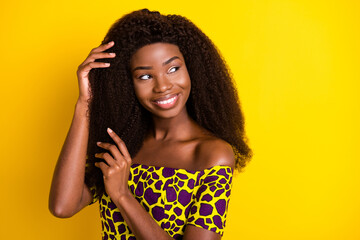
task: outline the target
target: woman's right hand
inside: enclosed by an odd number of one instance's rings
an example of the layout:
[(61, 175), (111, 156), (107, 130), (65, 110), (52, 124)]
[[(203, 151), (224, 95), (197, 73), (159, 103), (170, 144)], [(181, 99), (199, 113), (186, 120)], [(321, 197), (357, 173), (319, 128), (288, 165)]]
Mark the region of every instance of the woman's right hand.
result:
[(90, 97), (90, 93), (91, 91), (89, 83), (89, 78), (88, 78), (90, 70), (94, 68), (106, 68), (110, 66), (110, 63), (99, 62), (95, 62), (96, 59), (109, 58), (113, 58), (116, 56), (115, 53), (112, 53), (102, 52), (110, 48), (114, 45), (114, 41), (108, 42), (110, 43), (100, 45), (100, 46), (93, 49), (92, 49), (90, 53), (83, 63), (80, 64), (78, 68), (77, 73), (79, 88), (79, 97), (78, 101), (84, 102), (87, 103)]

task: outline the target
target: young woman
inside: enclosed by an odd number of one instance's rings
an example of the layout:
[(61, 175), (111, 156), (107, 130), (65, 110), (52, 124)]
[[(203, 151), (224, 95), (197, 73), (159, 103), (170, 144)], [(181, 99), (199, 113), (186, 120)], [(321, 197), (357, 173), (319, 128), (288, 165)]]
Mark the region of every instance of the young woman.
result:
[(243, 168), (251, 157), (252, 153), (246, 142), (243, 117), (236, 92), (229, 71), (213, 43), (195, 25), (185, 18), (177, 15), (164, 15), (144, 9), (126, 15), (113, 24), (100, 46), (93, 49), (78, 69), (79, 95), (72, 123), (55, 169), (49, 200), (50, 211), (57, 217), (71, 217), (86, 206), (99, 200), (101, 216), (103, 239), (220, 239), (223, 234), (231, 190), (233, 170)]

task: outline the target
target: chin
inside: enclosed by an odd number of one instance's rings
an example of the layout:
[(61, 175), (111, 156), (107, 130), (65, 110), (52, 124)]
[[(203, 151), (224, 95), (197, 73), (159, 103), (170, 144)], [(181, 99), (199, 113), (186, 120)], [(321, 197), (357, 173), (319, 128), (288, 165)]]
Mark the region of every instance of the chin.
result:
[(161, 110), (148, 109), (149, 112), (155, 117), (166, 119), (170, 119), (175, 117), (179, 115), (182, 111), (183, 110), (179, 109), (173, 108), (175, 109)]

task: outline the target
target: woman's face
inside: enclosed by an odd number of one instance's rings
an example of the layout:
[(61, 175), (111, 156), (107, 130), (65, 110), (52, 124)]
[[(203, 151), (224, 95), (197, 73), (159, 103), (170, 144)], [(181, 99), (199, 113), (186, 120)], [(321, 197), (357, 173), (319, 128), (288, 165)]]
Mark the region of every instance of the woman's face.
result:
[(142, 106), (156, 116), (163, 118), (170, 118), (178, 115), (185, 108), (187, 100), (189, 96), (191, 87), (191, 82), (185, 63), (183, 56), (179, 49), (176, 45), (165, 43), (154, 43), (143, 47), (136, 51), (132, 57), (130, 63), (134, 85), (135, 93)]

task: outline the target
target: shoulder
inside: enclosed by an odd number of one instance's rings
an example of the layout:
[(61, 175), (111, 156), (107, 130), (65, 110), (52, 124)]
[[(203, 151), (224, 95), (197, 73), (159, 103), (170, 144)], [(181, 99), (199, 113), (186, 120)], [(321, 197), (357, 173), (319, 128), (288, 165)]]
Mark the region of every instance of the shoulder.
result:
[(219, 138), (213, 137), (208, 137), (203, 139), (197, 144), (195, 154), (196, 160), (196, 164), (199, 168), (204, 169), (219, 165), (229, 166), (233, 168), (235, 167), (235, 158), (233, 150), (231, 145), (225, 141)]

